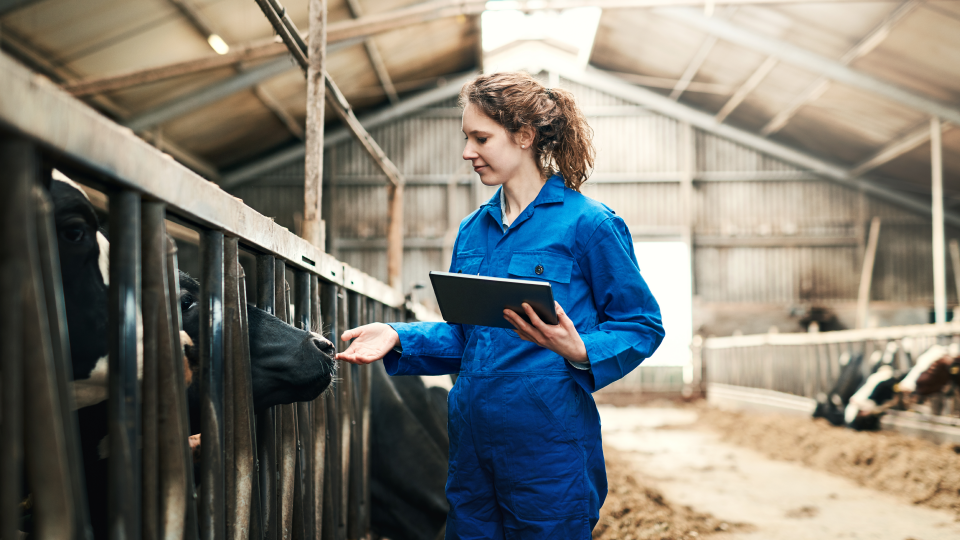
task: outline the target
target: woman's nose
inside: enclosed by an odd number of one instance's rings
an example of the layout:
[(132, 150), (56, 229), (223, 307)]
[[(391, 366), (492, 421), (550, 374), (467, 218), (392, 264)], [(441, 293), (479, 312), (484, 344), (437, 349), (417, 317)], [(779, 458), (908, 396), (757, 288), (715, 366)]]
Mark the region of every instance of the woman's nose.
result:
[(471, 144), (467, 143), (464, 148), (462, 156), (464, 160), (471, 160), (475, 159), (479, 156), (473, 149)]

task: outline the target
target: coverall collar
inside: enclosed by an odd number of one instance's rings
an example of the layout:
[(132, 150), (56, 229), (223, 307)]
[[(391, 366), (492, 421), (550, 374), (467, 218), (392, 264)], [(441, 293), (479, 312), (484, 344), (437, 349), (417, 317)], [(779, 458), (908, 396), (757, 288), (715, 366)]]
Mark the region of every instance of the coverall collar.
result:
[[(531, 216), (535, 207), (543, 204), (554, 203), (563, 203), (565, 192), (565, 185), (563, 179), (559, 174), (555, 174), (547, 180), (534, 200), (514, 221), (511, 225), (510, 229), (514, 228)], [(506, 234), (507, 230), (503, 224), (503, 216), (501, 204), (503, 187), (501, 186), (489, 201), (483, 205), (491, 218), (495, 219), (497, 223)]]

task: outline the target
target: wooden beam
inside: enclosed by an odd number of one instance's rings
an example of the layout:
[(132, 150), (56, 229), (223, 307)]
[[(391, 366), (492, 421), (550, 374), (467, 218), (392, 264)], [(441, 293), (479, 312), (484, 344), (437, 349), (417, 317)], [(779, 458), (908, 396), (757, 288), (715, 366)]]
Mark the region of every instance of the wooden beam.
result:
[[(675, 79), (649, 76), (630, 73), (609, 71), (610, 73), (631, 83), (643, 86), (658, 88), (672, 89), (678, 86), (679, 80)], [(726, 85), (713, 83), (704, 83), (691, 81), (687, 84), (686, 91), (726, 95), (730, 94), (732, 88)]]
[(304, 214), (301, 236), (322, 250), (325, 244), (325, 233), (321, 219), (322, 205), (322, 187), (324, 144), (325, 105), (327, 96), (325, 80), (327, 13), (327, 0), (308, 0), (310, 23), (308, 41), (307, 96), (307, 107), (304, 200)]
[(254, 93), (259, 100), (263, 103), (294, 136), (301, 140), (305, 140), (305, 133), (303, 128), (296, 120), (273, 95), (269, 93), (263, 85), (259, 85), (254, 88)]
[[(878, 151), (873, 155), (851, 169), (851, 174), (858, 176), (862, 175), (879, 167), (920, 146), (930, 140), (930, 127), (925, 121), (924, 125), (900, 138), (891, 142)], [(944, 122), (941, 130), (946, 131), (952, 128), (952, 124)]]
[[(867, 54), (876, 48), (889, 34), (893, 27), (901, 21), (904, 17), (923, 4), (925, 0), (907, 0), (894, 10), (877, 26), (839, 59), (840, 65), (847, 65), (854, 60)], [(828, 88), (830, 83), (828, 77), (820, 77), (791, 101), (789, 105), (770, 120), (761, 130), (761, 134), (768, 136), (782, 129), (797, 112), (806, 104), (819, 98)]]

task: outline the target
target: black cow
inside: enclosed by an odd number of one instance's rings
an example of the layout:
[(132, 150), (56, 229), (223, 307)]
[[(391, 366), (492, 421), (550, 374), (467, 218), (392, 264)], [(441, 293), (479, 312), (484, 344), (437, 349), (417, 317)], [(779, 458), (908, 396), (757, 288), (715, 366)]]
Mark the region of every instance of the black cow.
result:
[(814, 418), (824, 418), (837, 427), (845, 425), (844, 411), (854, 393), (863, 383), (862, 366), (863, 354), (856, 354), (844, 353), (838, 360), (842, 367), (840, 375), (835, 385), (827, 396), (818, 396), (818, 402), (813, 414)]
[[(94, 208), (81, 187), (60, 175), (49, 185), (54, 209), (74, 379), (72, 383), (77, 406), (91, 520), (96, 538), (107, 538), (106, 483), (107, 473), (106, 436), (108, 432), (107, 387), (107, 343), (108, 242), (99, 229), (99, 222)], [(330, 384), (335, 370), (334, 347), (329, 341), (316, 334), (297, 329), (252, 306), (248, 306), (253, 395), (255, 409), (260, 410), (270, 406), (314, 399)], [(180, 279), (184, 329), (194, 343), (199, 343), (199, 283), (181, 272)], [(198, 408), (194, 405), (191, 424), (198, 430)], [(196, 368), (195, 350), (188, 348), (188, 357), (193, 356), (191, 367)], [(195, 399), (198, 385), (192, 384), (187, 393)]]
[(447, 389), (438, 386), (426, 387), (423, 378), (414, 376), (389, 377), (380, 361), (369, 366), (372, 371), (370, 461), (371, 527), (375, 533), (393, 540), (431, 540), (442, 537), (447, 513), (449, 509), (444, 490), (447, 476), (449, 453), (449, 443), (447, 427)]

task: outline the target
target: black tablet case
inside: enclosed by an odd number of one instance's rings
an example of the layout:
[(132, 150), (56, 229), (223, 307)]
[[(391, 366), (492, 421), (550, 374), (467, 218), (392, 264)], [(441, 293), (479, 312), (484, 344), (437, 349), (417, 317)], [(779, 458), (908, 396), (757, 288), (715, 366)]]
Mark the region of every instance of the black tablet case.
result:
[(521, 305), (524, 301), (529, 304), (543, 321), (549, 324), (558, 324), (551, 285), (541, 281), (496, 278), (455, 273), (431, 271), (429, 275), (443, 317), (446, 322), (513, 329), (515, 328), (504, 318), (503, 311), (506, 307), (519, 314), (525, 321), (530, 322)]

